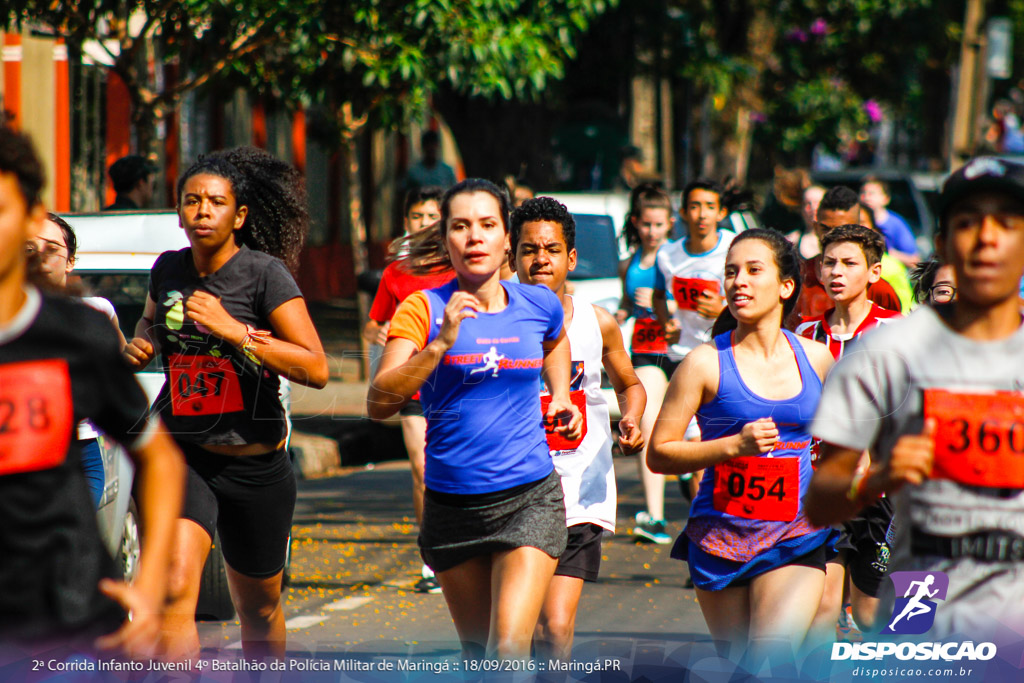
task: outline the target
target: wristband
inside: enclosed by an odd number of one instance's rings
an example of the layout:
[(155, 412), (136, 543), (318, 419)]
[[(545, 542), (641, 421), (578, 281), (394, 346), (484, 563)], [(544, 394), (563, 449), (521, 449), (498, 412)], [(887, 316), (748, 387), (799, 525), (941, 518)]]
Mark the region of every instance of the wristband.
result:
[(267, 344), (271, 339), (271, 332), (268, 330), (260, 330), (253, 327), (252, 325), (246, 324), (246, 333), (241, 342), (240, 347), (242, 351), (250, 354), (254, 352), (257, 344)]

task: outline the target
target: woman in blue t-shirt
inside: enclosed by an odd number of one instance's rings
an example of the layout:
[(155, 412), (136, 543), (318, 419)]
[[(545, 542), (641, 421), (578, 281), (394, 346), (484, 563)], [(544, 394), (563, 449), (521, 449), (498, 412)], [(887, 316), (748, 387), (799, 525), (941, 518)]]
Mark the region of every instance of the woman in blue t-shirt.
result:
[[(507, 194), (488, 181), (470, 178), (449, 189), (443, 198), (438, 226), (408, 238), (410, 267), (422, 273), (450, 266), (457, 279), (439, 288), (414, 293), (403, 302), (393, 317), (385, 350), (367, 398), (368, 414), (375, 420), (393, 415), (419, 390), (427, 423), (424, 513), (419, 540), (423, 560), (437, 573), (466, 657), (526, 658), (547, 587), (566, 544), (565, 512), (561, 487), (547, 447), (545, 427), (575, 439), (581, 431), (582, 416), (569, 399), (570, 349), (562, 324), (564, 315), (560, 301), (548, 288), (501, 281), (500, 270), (509, 253), (509, 202)], [(540, 408), (540, 380), (543, 373), (553, 397), (546, 413)]]
[(184, 453), (188, 467), (184, 508), (178, 526), (164, 638), (169, 659), (191, 659), (200, 653), (194, 618), (201, 575), (215, 533), (219, 533), (231, 594), (241, 621), (243, 651), (248, 658), (284, 657), (286, 642), (285, 618), (279, 596), (297, 490), (287, 451), (287, 420), (279, 395), (279, 376), (304, 385), (322, 388), (329, 378), (326, 357), (301, 294), (285, 263), (294, 266), (308, 225), (305, 190), (298, 171), (256, 147), (243, 147), (200, 157), (178, 181), (178, 216), (191, 247), (161, 254), (151, 270), (149, 296), (134, 338), (124, 350), (130, 363), (143, 368), (158, 353), (162, 356), (166, 381), (154, 405)]

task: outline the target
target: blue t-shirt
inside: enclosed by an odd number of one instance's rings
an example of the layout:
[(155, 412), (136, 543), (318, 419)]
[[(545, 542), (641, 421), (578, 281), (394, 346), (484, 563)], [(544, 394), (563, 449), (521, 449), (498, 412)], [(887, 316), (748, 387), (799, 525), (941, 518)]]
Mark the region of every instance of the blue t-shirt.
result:
[(897, 214), (890, 211), (886, 220), (879, 223), (877, 227), (884, 237), (887, 249), (894, 250), (909, 254), (917, 254), (918, 248), (912, 230), (903, 218)]
[(636, 290), (641, 287), (655, 289), (658, 270), (655, 264), (645, 269), (640, 267), (641, 255), (639, 249), (630, 260), (625, 276), (625, 291), (634, 303), (632, 314), (635, 318), (645, 319), (654, 318), (654, 309), (636, 305)]
[[(562, 330), (564, 313), (558, 297), (546, 287), (502, 281), (509, 300), (505, 309), (496, 313), (481, 313), (461, 321), (457, 340), (419, 391), (427, 421), (425, 486), (442, 493), (475, 494), (498, 491), (542, 479), (551, 473), (553, 466), (545, 435), (540, 404), (540, 383), (544, 342), (557, 340)], [(457, 280), (441, 287), (425, 291), (430, 308), (430, 341), (439, 333), (446, 303), (457, 290)]]

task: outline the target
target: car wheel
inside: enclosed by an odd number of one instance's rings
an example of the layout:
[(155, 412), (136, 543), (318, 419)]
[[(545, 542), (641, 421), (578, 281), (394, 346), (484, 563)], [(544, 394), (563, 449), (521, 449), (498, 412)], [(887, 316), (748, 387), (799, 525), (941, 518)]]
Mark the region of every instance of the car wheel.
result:
[(202, 573), (200, 591), (196, 611), (196, 618), (202, 620), (224, 621), (233, 619), (236, 613), (230, 594), (224, 560), (220, 545), (219, 534), (215, 534), (212, 546)]
[(141, 539), (139, 525), (139, 515), (134, 498), (131, 498), (124, 519), (120, 545), (119, 560), (123, 578), (126, 582), (131, 583), (137, 575), (141, 553)]

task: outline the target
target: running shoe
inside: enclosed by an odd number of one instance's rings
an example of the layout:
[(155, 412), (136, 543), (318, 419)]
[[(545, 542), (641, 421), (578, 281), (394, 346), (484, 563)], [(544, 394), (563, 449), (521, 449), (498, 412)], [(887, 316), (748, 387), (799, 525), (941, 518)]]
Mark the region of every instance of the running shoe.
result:
[(846, 603), (843, 607), (836, 628), (837, 640), (843, 642), (863, 642), (863, 637), (862, 632), (857, 625), (852, 614), (852, 607), (850, 603)]
[(666, 528), (664, 520), (654, 520), (649, 513), (645, 511), (641, 511), (636, 514), (635, 519), (636, 525), (632, 532), (632, 534), (636, 540), (660, 544), (668, 544), (672, 542), (672, 538), (665, 531)]
[(431, 576), (429, 577), (423, 577), (414, 585), (414, 590), (419, 593), (437, 594), (442, 592), (442, 587), (435, 576)]

